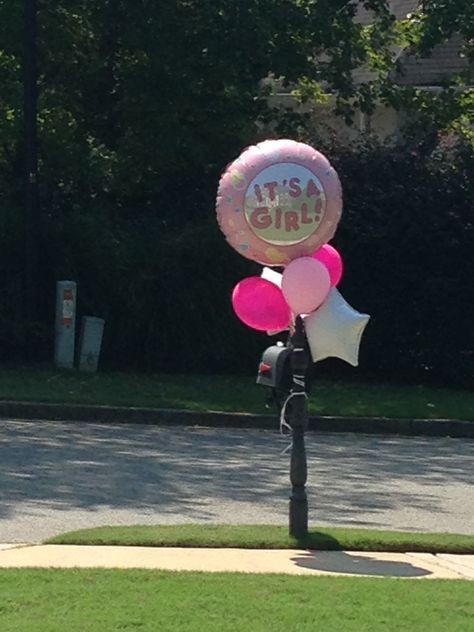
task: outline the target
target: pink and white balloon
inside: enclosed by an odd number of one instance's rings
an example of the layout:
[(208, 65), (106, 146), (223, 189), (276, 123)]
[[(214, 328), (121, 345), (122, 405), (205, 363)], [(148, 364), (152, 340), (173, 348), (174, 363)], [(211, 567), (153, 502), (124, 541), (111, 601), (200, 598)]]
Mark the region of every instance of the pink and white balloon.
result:
[(243, 256), (268, 266), (282, 266), (299, 257), (309, 256), (333, 237), (342, 212), (342, 190), (338, 175), (325, 156), (309, 145), (286, 139), (264, 141), (243, 151), (241, 155), (227, 167), (221, 178), (218, 191), (216, 211), (219, 224), (230, 245)]

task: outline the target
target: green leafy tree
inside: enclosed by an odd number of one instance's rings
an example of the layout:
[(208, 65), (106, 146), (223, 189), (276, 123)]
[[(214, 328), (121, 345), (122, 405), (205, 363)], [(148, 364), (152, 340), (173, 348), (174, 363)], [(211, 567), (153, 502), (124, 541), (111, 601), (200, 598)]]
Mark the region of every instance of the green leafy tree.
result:
[[(336, 95), (338, 111), (349, 118), (356, 107), (370, 112), (377, 100), (406, 102), (426, 111), (436, 124), (446, 127), (466, 116), (468, 93), (451, 88), (439, 103), (423, 102), (424, 94), (399, 95), (390, 80), (394, 66), (393, 47), (403, 41), (423, 51), (450, 34), (448, 13), (437, 31), (434, 25), (444, 11), (426, 8), (422, 18), (397, 25), (385, 0), (168, 0), (57, 0), (38, 0), (39, 171), (42, 220), (40, 271), (43, 311), (37, 315), (44, 331), (51, 330), (54, 283), (60, 277), (79, 281), (80, 311), (106, 317), (106, 357), (116, 365), (179, 369), (175, 359), (181, 357), (187, 368), (240, 370), (253, 364), (261, 344), (234, 321), (229, 306), (229, 290), (236, 281), (257, 268), (231, 251), (218, 231), (213, 212), (217, 180), (224, 165), (263, 134), (261, 124), (274, 116), (267, 99), (272, 77), (297, 90), (301, 99), (322, 99), (328, 91)], [(3, 358), (13, 357), (22, 339), (19, 311), (22, 262), (22, 6), (21, 0), (0, 0), (0, 289), (4, 299), (0, 308), (0, 348)], [(368, 66), (374, 78), (360, 87), (354, 80), (354, 70)], [(359, 7), (372, 12), (372, 23), (364, 27), (354, 19)], [(51, 357), (51, 336), (45, 334), (38, 357)], [(468, 42), (467, 20), (458, 19)]]
[(426, 90), (414, 88), (398, 88), (392, 84), (386, 89), (387, 101), (397, 107), (404, 108), (417, 116), (417, 125), (428, 130), (455, 133), (474, 144), (474, 137), (472, 125), (474, 118), (474, 4), (469, 0), (426, 0), (420, 3), (419, 9), (397, 25), (398, 38), (401, 46), (409, 47), (410, 52), (420, 57), (429, 57), (436, 46), (444, 44), (454, 36), (461, 36), (461, 47), (458, 53), (466, 62), (464, 71), (452, 76), (444, 81), (441, 92), (434, 93)]
[(474, 4), (469, 0), (425, 0), (422, 4), (422, 9), (417, 16), (411, 16), (411, 21), (418, 22), (419, 39), (417, 43), (420, 52), (429, 53), (435, 45), (444, 42), (454, 34), (459, 33), (464, 41), (464, 53), (470, 61), (471, 67), (474, 63)]

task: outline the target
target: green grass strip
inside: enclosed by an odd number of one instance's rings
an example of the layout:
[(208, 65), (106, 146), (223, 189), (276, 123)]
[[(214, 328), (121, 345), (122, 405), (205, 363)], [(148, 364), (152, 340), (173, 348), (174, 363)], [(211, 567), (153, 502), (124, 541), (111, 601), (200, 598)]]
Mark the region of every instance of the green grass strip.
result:
[(287, 527), (260, 525), (199, 525), (187, 524), (172, 526), (126, 526), (102, 527), (71, 532), (51, 538), (45, 543), (56, 544), (159, 546), (222, 548), (278, 549), (300, 548), (304, 549), (366, 551), (452, 553), (474, 553), (474, 536), (442, 533), (420, 533), (329, 527), (317, 527), (310, 530), (308, 536), (299, 540), (289, 536)]
[[(149, 407), (204, 411), (213, 410), (231, 412), (268, 413), (274, 410), (264, 407), (269, 390), (255, 383), (256, 375), (242, 376), (222, 376), (110, 373), (86, 374), (77, 372), (26, 368), (17, 370), (2, 368), (0, 372), (0, 400), (9, 400), (83, 404)], [(447, 418), (465, 420), (474, 420), (474, 393), (466, 390), (427, 387), (419, 385), (397, 385), (380, 383), (316, 380), (312, 387), (309, 403), (310, 413), (323, 415), (416, 418)]]
[(123, 630), (190, 632), (204, 631), (209, 632), (312, 632), (319, 630), (326, 632), (396, 632), (408, 630), (412, 632), (466, 632), (471, 629), (474, 618), (474, 603), (471, 583), (467, 581), (444, 580), (415, 581), (385, 578), (308, 577), (219, 573), (177, 573), (141, 570), (67, 570), (9, 569), (0, 571), (0, 629), (4, 632), (104, 632)]

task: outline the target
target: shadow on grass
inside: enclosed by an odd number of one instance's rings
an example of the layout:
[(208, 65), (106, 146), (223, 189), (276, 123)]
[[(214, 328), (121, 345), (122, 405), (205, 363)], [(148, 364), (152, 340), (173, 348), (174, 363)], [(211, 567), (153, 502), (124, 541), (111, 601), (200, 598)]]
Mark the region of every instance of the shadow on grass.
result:
[(295, 539), (297, 548), (324, 551), (338, 551), (343, 549), (343, 548), (338, 539), (327, 533), (311, 530), (307, 535)]

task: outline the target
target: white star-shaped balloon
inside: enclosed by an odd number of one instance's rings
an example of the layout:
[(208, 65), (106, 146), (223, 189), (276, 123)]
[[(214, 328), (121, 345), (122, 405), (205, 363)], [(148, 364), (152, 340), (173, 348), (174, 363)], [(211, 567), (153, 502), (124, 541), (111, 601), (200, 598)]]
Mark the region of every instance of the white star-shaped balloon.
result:
[(268, 267), (264, 267), (261, 274), (262, 278), (271, 282), (275, 285), (281, 289), (282, 283), (282, 277), (283, 275)]
[(353, 309), (345, 300), (337, 289), (333, 287), (324, 303), (318, 309), (307, 316), (304, 321), (306, 333), (312, 357), (314, 362), (330, 357), (337, 357), (354, 366), (358, 366), (358, 358), (361, 336), (370, 318), (368, 314), (362, 314)]

